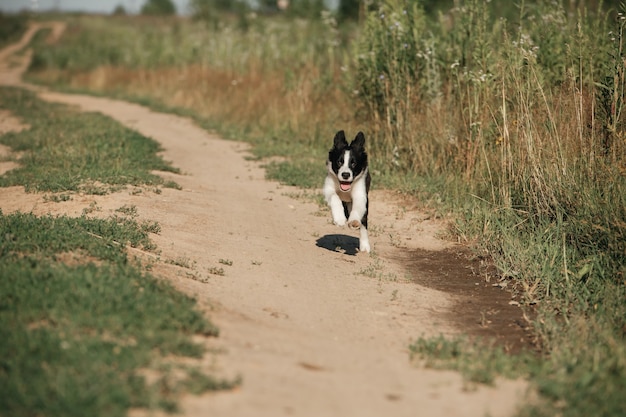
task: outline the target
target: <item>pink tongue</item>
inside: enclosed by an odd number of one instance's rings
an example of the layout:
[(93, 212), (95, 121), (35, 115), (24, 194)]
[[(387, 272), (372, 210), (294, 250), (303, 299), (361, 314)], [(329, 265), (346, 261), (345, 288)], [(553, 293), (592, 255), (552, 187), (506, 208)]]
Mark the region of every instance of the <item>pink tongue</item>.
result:
[(342, 191), (348, 191), (350, 189), (351, 183), (345, 182), (340, 182), (340, 187)]

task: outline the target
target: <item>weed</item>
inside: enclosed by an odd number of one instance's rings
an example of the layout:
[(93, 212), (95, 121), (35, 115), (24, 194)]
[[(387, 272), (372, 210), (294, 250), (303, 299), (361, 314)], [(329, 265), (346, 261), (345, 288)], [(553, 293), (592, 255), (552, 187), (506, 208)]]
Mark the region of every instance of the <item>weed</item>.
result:
[(101, 210), (95, 201), (92, 201), (87, 208), (84, 208), (82, 212), (82, 215), (85, 216), (94, 212), (99, 211)]
[(514, 355), (507, 354), (499, 347), (486, 345), (477, 341), (470, 341), (465, 338), (461, 337), (451, 339), (441, 336), (433, 338), (420, 338), (410, 345), (411, 357), (413, 361), (420, 360), (425, 366), (437, 369), (451, 369), (461, 372), (468, 382), (478, 383), (493, 384), (496, 376), (502, 375), (512, 379), (520, 377), (528, 377), (534, 372), (539, 362), (537, 357), (528, 353), (522, 353)]
[(403, 247), (403, 244), (399, 238), (399, 236), (393, 233), (389, 233), (388, 235), (390, 244), (394, 247), (399, 248)]
[(382, 260), (374, 255), (373, 260), (367, 267), (359, 271), (358, 274), (363, 275), (367, 277), (374, 278), (380, 281), (397, 282), (398, 278), (396, 274), (392, 272), (385, 272), (385, 266)]
[(208, 277), (204, 277), (199, 274), (195, 272), (185, 272), (185, 276), (190, 279), (203, 283), (207, 283), (210, 281)]
[(145, 232), (150, 233), (159, 234), (161, 231), (161, 227), (159, 223), (155, 221), (144, 221), (140, 226), (141, 230)]
[(163, 183), (163, 187), (168, 188), (179, 190), (182, 190), (182, 186), (173, 181), (166, 181)]
[(230, 389), (241, 384), (242, 382), (242, 377), (238, 376), (232, 381), (225, 380), (216, 378), (201, 372), (192, 368), (188, 370), (188, 377), (184, 382), (185, 390), (193, 394), (201, 394), (207, 391), (213, 391)]
[(63, 202), (72, 200), (72, 199), (71, 195), (65, 193), (61, 193), (59, 194), (45, 195), (44, 197), (44, 201), (59, 202)]
[(137, 207), (134, 205), (125, 205), (121, 207), (115, 210), (115, 211), (123, 214), (131, 218), (136, 218), (138, 215)]
[(225, 271), (223, 268), (219, 267), (209, 267), (207, 270), (208, 273), (212, 275), (225, 276)]
[(194, 269), (196, 262), (186, 257), (176, 257), (178, 258), (166, 261), (166, 263), (167, 263), (184, 268), (189, 269)]

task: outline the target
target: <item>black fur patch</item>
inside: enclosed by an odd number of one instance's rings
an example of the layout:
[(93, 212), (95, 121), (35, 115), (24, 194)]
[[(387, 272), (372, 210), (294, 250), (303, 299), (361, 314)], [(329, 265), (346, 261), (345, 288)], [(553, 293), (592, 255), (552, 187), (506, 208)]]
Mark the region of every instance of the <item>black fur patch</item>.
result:
[(365, 142), (365, 138), (363, 133), (359, 132), (353, 141), (349, 145), (346, 139), (344, 131), (343, 130), (336, 133), (334, 140), (334, 146), (329, 152), (329, 160), (331, 163), (333, 172), (337, 174), (339, 170), (344, 164), (345, 152), (350, 151), (348, 165), (352, 172), (355, 179), (367, 166), (368, 162), (367, 157), (367, 153), (364, 146)]

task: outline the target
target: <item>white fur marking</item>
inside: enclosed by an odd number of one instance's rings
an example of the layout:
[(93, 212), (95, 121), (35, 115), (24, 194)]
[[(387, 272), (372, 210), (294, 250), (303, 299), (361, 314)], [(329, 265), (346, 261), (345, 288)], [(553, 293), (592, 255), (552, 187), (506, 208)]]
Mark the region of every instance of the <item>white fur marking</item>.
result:
[[(350, 163), (351, 151), (346, 150), (344, 154), (344, 160), (343, 164), (339, 167), (337, 175), (339, 181), (343, 181), (352, 182), (354, 178), (352, 170), (350, 168)], [(348, 177), (344, 178), (343, 173), (348, 173), (349, 175)]]
[(359, 251), (361, 252), (365, 252), (369, 253), (371, 250), (368, 236), (368, 232), (366, 228), (365, 227), (361, 227), (360, 232), (360, 236), (359, 245), (360, 243)]
[[(344, 226), (347, 220), (345, 215), (343, 206), (342, 201), (336, 191), (336, 187), (338, 187), (338, 182), (334, 176), (329, 174), (326, 179), (323, 190), (325, 198), (327, 202), (331, 209), (332, 216), (334, 224), (338, 226)], [(336, 186), (335, 181), (337, 184)]]

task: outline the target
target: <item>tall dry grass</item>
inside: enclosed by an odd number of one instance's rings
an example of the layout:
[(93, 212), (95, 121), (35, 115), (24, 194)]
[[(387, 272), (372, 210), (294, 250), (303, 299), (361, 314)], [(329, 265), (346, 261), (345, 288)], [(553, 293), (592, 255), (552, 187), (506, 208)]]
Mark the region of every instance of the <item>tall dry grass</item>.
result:
[[(115, 18), (106, 23), (100, 18), (84, 17), (72, 24), (63, 44), (54, 49), (41, 51), (36, 55), (31, 72), (40, 82), (59, 83), (69, 88), (109, 94), (117, 94), (159, 102), (170, 108), (192, 109), (195, 114), (217, 124), (234, 136), (246, 135), (248, 139), (262, 141), (268, 134), (277, 137), (282, 146), (298, 145), (308, 147), (319, 146), (319, 139), (329, 134), (323, 126), (338, 126), (353, 123), (354, 105), (345, 93), (345, 74), (341, 63), (349, 58), (347, 49), (339, 45), (344, 34), (340, 33), (332, 16), (328, 15), (324, 20), (314, 22), (251, 18), (247, 31), (241, 31), (226, 23), (216, 29), (198, 23), (157, 20), (160, 24), (154, 25), (154, 19), (143, 19), (138, 22)], [(95, 39), (104, 37), (108, 42), (98, 44)], [(287, 153), (277, 146), (271, 152)], [(90, 39), (96, 46), (85, 49)]]

